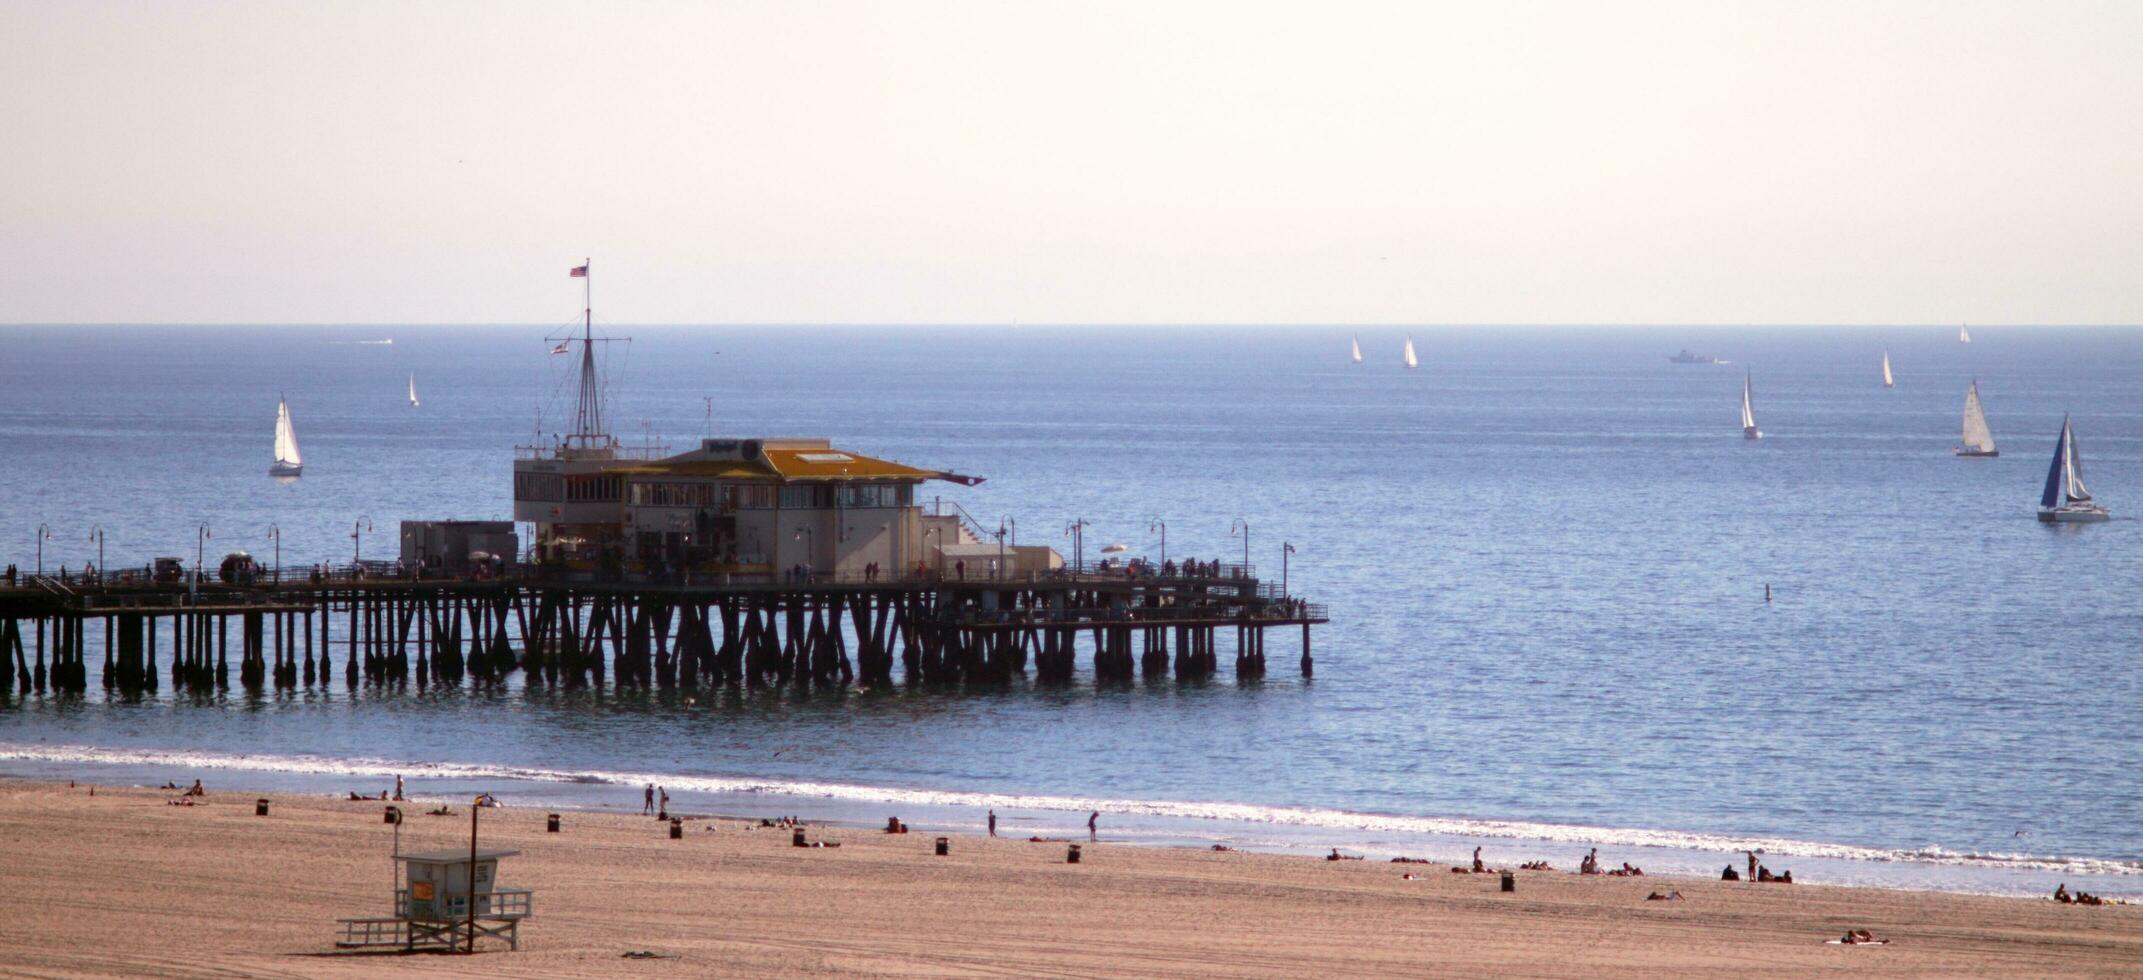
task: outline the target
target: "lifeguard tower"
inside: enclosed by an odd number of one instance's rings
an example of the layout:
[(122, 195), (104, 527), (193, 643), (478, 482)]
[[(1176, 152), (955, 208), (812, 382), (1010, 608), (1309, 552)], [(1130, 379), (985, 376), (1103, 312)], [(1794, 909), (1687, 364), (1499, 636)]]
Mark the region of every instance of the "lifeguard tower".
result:
[(394, 917), (339, 919), (344, 931), (337, 948), (471, 949), (478, 937), (499, 938), (518, 950), (518, 923), (532, 914), (532, 890), (496, 887), (498, 861), (521, 852), (510, 850), (444, 850), (431, 852), (399, 854), (394, 857), (401, 865), (403, 886), (396, 890)]

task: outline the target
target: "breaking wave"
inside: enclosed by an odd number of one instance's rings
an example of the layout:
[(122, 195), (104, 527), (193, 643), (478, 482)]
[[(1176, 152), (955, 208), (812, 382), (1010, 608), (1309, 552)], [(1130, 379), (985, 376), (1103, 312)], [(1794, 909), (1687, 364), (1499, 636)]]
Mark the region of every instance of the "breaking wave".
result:
[(1954, 851), (1931, 845), (1916, 849), (1885, 849), (1783, 838), (1731, 836), (1644, 828), (1598, 827), (1525, 821), (1391, 815), (1333, 809), (1222, 802), (1134, 800), (1095, 796), (1006, 793), (898, 788), (827, 782), (643, 771), (574, 771), (512, 765), (148, 749), (120, 749), (77, 746), (25, 746), (0, 744), (0, 762), (150, 766), (182, 769), (389, 778), (397, 775), (439, 779), (504, 779), (538, 783), (633, 786), (658, 783), (673, 791), (970, 808), (997, 808), (1080, 813), (1095, 809), (1117, 815), (1362, 833), (1398, 833), (1729, 853), (1753, 850), (1777, 856), (2103, 875), (2143, 875), (2143, 862), (2067, 856)]

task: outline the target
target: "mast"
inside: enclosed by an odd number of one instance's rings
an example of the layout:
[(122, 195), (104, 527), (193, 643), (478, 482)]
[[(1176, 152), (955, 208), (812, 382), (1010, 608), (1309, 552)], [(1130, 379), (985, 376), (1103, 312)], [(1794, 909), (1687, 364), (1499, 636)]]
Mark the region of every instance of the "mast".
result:
[(585, 445), (592, 445), (604, 435), (601, 411), (599, 382), (596, 371), (592, 342), (592, 283), (591, 260), (585, 259), (579, 273), (584, 282), (584, 341), (575, 437)]

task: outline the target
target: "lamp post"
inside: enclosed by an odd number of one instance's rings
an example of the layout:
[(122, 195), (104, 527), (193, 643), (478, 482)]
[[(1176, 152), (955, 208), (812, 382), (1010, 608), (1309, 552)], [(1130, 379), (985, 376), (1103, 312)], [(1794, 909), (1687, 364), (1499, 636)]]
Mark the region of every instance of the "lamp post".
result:
[(1236, 536), (1238, 532), (1243, 539), (1244, 545), (1243, 574), (1247, 576), (1250, 563), (1250, 524), (1246, 519), (1238, 518), (1231, 524), (1230, 537)]
[(1149, 534), (1157, 531), (1160, 537), (1160, 559), (1163, 564), (1167, 564), (1166, 541), (1166, 522), (1156, 518), (1149, 524)]
[(40, 523), (37, 527), (35, 537), (37, 551), (36, 568), (37, 577), (42, 577), (42, 546), (44, 541), (52, 537), (47, 524)]
[(98, 557), (96, 567), (96, 578), (100, 582), (104, 573), (105, 563), (104, 532), (100, 524), (92, 528), (91, 539), (96, 541), (98, 548)]
[(202, 568), (205, 560), (205, 541), (213, 537), (209, 525), (204, 522), (198, 526), (197, 541), (197, 559), (194, 573), (189, 584), (189, 596), (197, 596), (198, 588), (203, 572)]
[(361, 566), (361, 534), (372, 530), (372, 524), (369, 516), (361, 516), (353, 524), (353, 531), (351, 536), (353, 540), (353, 566)]
[(1281, 596), (1286, 599), (1288, 593), (1288, 557), (1297, 550), (1290, 543), (1283, 541), (1283, 578)]
[(993, 570), (993, 578), (1003, 578), (1005, 558), (1005, 546), (1007, 533), (1006, 524), (1002, 522), (995, 535), (998, 543), (998, 554), (996, 566)]
[(1075, 555), (1074, 574), (1080, 574), (1084, 572), (1083, 563), (1083, 529), (1091, 525), (1086, 519), (1080, 518), (1067, 525), (1066, 534), (1074, 540), (1075, 548)]
[(270, 536), (274, 542), (274, 568), (273, 575), (275, 583), (280, 585), (280, 534), (278, 525), (271, 524)]

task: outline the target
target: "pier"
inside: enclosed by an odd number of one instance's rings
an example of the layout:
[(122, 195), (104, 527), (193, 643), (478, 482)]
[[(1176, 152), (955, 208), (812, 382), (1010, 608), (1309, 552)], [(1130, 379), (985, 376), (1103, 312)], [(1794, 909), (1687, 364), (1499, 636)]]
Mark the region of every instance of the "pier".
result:
[(795, 580), (713, 581), (612, 580), (532, 571), (500, 577), (421, 577), (393, 562), (372, 562), (234, 584), (76, 581), (32, 575), (0, 590), (0, 655), (18, 692), (84, 693), (94, 682), (117, 693), (222, 690), (235, 681), (246, 690), (503, 684), (519, 671), (526, 685), (565, 688), (653, 689), (723, 687), (798, 689), (1002, 684), (1024, 676), (1045, 684), (1070, 683), (1083, 656), (1098, 683), (1203, 681), (1219, 675), (1224, 654), (1239, 681), (1264, 677), (1269, 633), (1299, 634), (1299, 670), (1313, 674), (1310, 626), (1329, 621), (1325, 607), (1284, 595), (1245, 566), (1211, 563), (1161, 572), (1148, 566), (1075, 567), (980, 580), (943, 575), (812, 575)]

